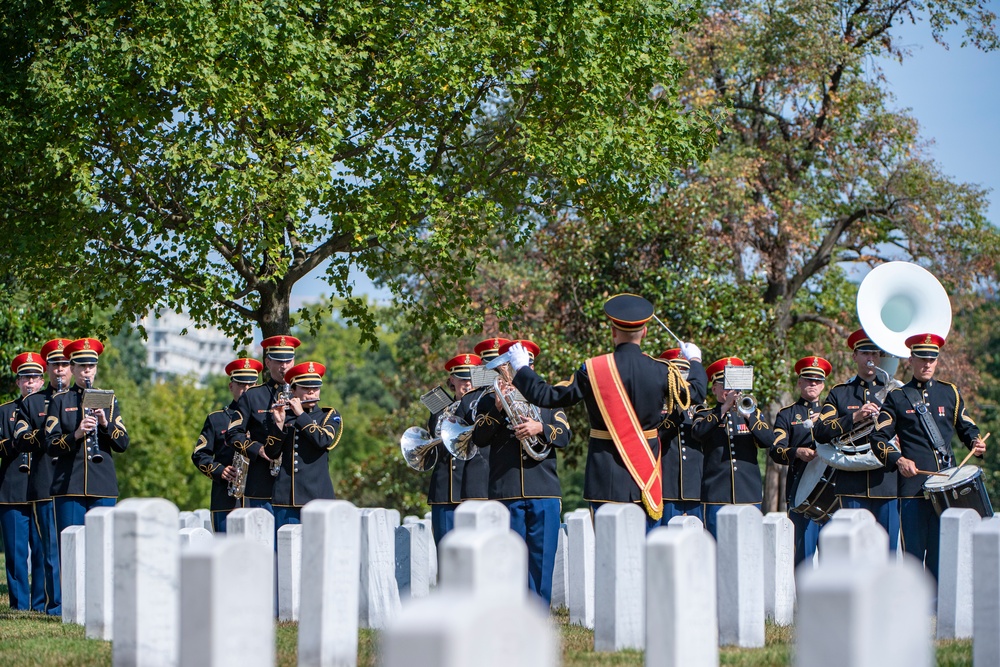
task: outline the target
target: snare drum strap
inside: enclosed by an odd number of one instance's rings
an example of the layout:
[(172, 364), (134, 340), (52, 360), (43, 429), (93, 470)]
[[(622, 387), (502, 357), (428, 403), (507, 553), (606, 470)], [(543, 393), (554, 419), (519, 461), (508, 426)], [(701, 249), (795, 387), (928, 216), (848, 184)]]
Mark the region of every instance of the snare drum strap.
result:
[(952, 454), (943, 437), (926, 403), (922, 400), (922, 396), (913, 386), (903, 386), (902, 391), (920, 419), (921, 425), (927, 434), (931, 444), (941, 459), (942, 469), (952, 466)]

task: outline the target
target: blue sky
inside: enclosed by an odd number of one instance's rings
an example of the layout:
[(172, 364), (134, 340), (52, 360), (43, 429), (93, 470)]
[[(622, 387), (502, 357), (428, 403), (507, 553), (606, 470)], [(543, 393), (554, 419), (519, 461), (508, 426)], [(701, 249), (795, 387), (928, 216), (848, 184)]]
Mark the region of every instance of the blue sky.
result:
[[(907, 24), (897, 31), (902, 43), (912, 50), (912, 55), (901, 64), (885, 60), (881, 64), (887, 78), (889, 88), (896, 97), (896, 108), (907, 109), (919, 121), (923, 138), (934, 143), (927, 149), (945, 174), (960, 182), (975, 183), (991, 189), (989, 218), (994, 225), (1000, 224), (1000, 206), (996, 204), (1000, 185), (1000, 170), (994, 160), (1000, 157), (1000, 52), (985, 53), (972, 47), (959, 49), (957, 38), (948, 50), (933, 42), (927, 23)], [(320, 267), (296, 284), (292, 297), (293, 308), (304, 302), (313, 301), (330, 291), (322, 278), (324, 267)], [(356, 274), (355, 291), (385, 298), (364, 275)], [(998, 3), (990, 3), (996, 12)]]

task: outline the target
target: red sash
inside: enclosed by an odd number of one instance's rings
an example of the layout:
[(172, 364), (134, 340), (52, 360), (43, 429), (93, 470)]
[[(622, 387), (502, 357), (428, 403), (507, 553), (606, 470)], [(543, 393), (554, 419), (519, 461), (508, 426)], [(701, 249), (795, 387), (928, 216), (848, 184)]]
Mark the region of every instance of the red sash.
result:
[(595, 399), (617, 449), (632, 477), (642, 491), (642, 503), (649, 516), (656, 520), (661, 519), (663, 510), (660, 457), (654, 458), (615, 364), (613, 353), (590, 359), (586, 362), (587, 372), (594, 390)]

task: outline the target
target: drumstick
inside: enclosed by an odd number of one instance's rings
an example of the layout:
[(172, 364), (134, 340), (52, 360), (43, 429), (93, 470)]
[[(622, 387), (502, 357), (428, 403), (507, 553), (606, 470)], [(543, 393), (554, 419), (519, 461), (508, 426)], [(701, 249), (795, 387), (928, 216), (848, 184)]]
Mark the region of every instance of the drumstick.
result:
[(943, 476), (948, 477), (949, 475), (947, 473), (921, 470), (917, 469), (915, 473), (919, 474), (935, 476)]
[[(958, 467), (959, 469), (966, 464), (973, 455), (973, 451), (971, 449), (969, 453), (963, 460)], [(991, 433), (987, 433), (981, 440), (985, 444), (986, 440), (990, 437)]]

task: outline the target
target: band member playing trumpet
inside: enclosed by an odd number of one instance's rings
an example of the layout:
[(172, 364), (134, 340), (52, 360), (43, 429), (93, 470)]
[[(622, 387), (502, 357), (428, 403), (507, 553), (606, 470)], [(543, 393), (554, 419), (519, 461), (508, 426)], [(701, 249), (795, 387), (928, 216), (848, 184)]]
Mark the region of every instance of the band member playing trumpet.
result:
[(285, 373), (294, 365), (295, 350), (301, 343), (297, 338), (287, 335), (269, 337), (261, 342), (264, 355), (264, 367), (268, 370), (269, 378), (266, 383), (252, 387), (243, 393), (237, 402), (235, 415), (226, 434), (226, 441), (233, 449), (250, 459), (244, 494), (244, 507), (262, 507), (273, 514), (272, 501), (274, 482), (277, 472), (265, 448), (272, 429), (272, 407), (278, 402), (283, 389)]
[(530, 368), (530, 356), (523, 346), (515, 343), (510, 350), (514, 384), (530, 404), (550, 408), (565, 407), (584, 401), (588, 412), (590, 429), (585, 477), (584, 495), (594, 511), (603, 503), (640, 503), (646, 512), (648, 531), (659, 524), (663, 511), (660, 449), (657, 431), (665, 407), (670, 412), (677, 404), (686, 409), (690, 401), (688, 386), (678, 371), (663, 361), (654, 359), (642, 353), (640, 344), (647, 331), (646, 324), (653, 316), (653, 305), (644, 298), (633, 294), (618, 294), (604, 304), (604, 312), (610, 321), (614, 353), (587, 359), (571, 378), (554, 386), (546, 383)]
[(684, 410), (676, 408), (671, 412), (665, 412), (659, 428), (660, 443), (663, 448), (662, 461), (664, 510), (663, 521), (667, 522), (675, 516), (692, 515), (703, 520), (701, 489), (703, 469), (703, 454), (698, 443), (691, 436), (691, 427), (697, 405), (704, 402), (707, 391), (707, 376), (701, 361), (701, 351), (692, 343), (686, 343), (684, 348), (672, 348), (659, 355), (680, 371), (690, 386), (691, 406)]
[[(431, 507), (432, 533), (437, 544), (453, 527), (454, 511), (462, 500), (462, 481), (466, 462), (454, 459), (443, 444), (438, 444), (436, 462), (432, 470), (428, 494), (428, 503)], [(479, 355), (464, 353), (451, 358), (444, 365), (444, 369), (450, 374), (447, 383), (454, 395), (456, 403), (472, 390), (471, 367), (479, 364), (481, 360)], [(436, 434), (439, 421), (444, 410), (431, 415), (428, 420), (428, 433)]]
[(795, 530), (795, 566), (813, 557), (817, 545), (820, 526), (799, 512), (792, 511), (799, 480), (808, 463), (816, 457), (813, 427), (818, 420), (820, 408), (819, 400), (825, 386), (825, 379), (832, 371), (832, 366), (826, 359), (816, 356), (809, 356), (798, 360), (793, 368), (798, 377), (796, 385), (799, 397), (795, 403), (778, 411), (773, 428), (774, 440), (769, 455), (777, 463), (788, 466), (786, 481), (786, 501), (789, 517)]
[(45, 423), (52, 397), (67, 390), (71, 381), (70, 364), (64, 355), (64, 348), (73, 341), (66, 339), (53, 339), (44, 344), (41, 351), (49, 381), (44, 390), (24, 396), (21, 400), (20, 418), (15, 429), (18, 450), (29, 457), (30, 465), (28, 499), (32, 506), (33, 519), (31, 529), (32, 572), (44, 572), (44, 578), (36, 577), (32, 582), (32, 609), (56, 616), (61, 615), (61, 587), (59, 563), (59, 536), (57, 532), (55, 510), (51, 492), (55, 460), (46, 453)]
[(334, 499), (335, 495), (330, 475), (328, 454), (338, 444), (342, 434), (341, 416), (333, 408), (320, 408), (318, 404), (326, 368), (321, 363), (309, 361), (294, 365), (284, 376), (285, 383), (290, 385), (292, 394), (286, 403), (277, 403), (271, 407), (271, 418), (266, 448), (270, 460), (281, 460), (280, 470), (275, 481), (272, 502), (274, 510), (276, 530), (284, 525), (301, 523), (300, 512), (304, 505), (314, 499)]
[[(501, 374), (497, 381), (497, 391), (484, 393), (479, 403), (477, 424), (472, 439), (481, 450), (489, 450), (489, 498), (503, 503), (510, 512), (511, 528), (525, 540), (528, 548), (529, 589), (550, 604), (553, 572), (561, 517), (561, 488), (557, 471), (556, 450), (566, 446), (571, 436), (568, 420), (563, 410), (539, 409), (517, 400), (515, 388)], [(530, 340), (519, 340), (520, 345), (529, 353), (529, 367), (533, 367), (540, 348)], [(498, 348), (501, 355), (513, 345), (513, 340)]]
[(241, 358), (231, 362), (224, 368), (229, 378), (228, 388), (233, 399), (228, 406), (207, 416), (191, 457), (194, 464), (201, 472), (212, 480), (210, 507), (214, 533), (226, 533), (226, 517), (232, 509), (243, 506), (243, 498), (230, 495), (228, 486), (236, 480), (237, 472), (233, 464), (235, 450), (226, 443), (226, 434), (237, 413), (237, 402), (243, 394), (257, 383), (263, 364), (255, 359)]
[(744, 396), (741, 392), (724, 388), (725, 368), (729, 366), (743, 366), (744, 362), (738, 357), (725, 357), (712, 363), (706, 370), (716, 402), (713, 408), (704, 407), (696, 413), (692, 426), (692, 437), (701, 444), (704, 457), (702, 489), (706, 527), (714, 537), (717, 529), (717, 513), (725, 505), (752, 504), (760, 509), (763, 499), (763, 489), (756, 449), (770, 448), (773, 443), (772, 429), (763, 419), (760, 411), (755, 404), (751, 406), (737, 405)]
[(118, 401), (114, 399), (110, 415), (102, 409), (85, 410), (83, 404), (84, 392), (95, 383), (99, 356), (104, 350), (104, 345), (92, 337), (74, 341), (65, 347), (64, 354), (69, 361), (75, 385), (66, 392), (52, 396), (46, 420), (46, 441), (48, 454), (57, 458), (53, 474), (52, 493), (54, 498), (58, 533), (72, 525), (84, 525), (84, 516), (91, 508), (99, 506), (114, 506), (118, 495), (118, 487), (113, 454), (125, 452), (129, 444), (129, 437), (123, 422)]
[[(813, 432), (816, 443), (827, 443), (851, 433), (858, 427), (872, 421), (879, 413), (882, 401), (876, 395), (881, 391), (887, 393), (888, 389), (878, 376), (874, 367), (879, 363), (881, 352), (863, 329), (851, 333), (847, 341), (856, 367), (856, 376), (844, 384), (839, 384), (832, 388), (826, 398)], [(866, 509), (871, 511), (889, 535), (890, 551), (895, 552), (898, 543), (899, 521), (896, 473), (884, 467), (868, 470), (840, 470), (836, 473), (837, 493), (844, 508)], [(853, 449), (871, 444), (870, 436), (862, 436), (850, 444)]]
[[(29, 501), (29, 463), (18, 448), (15, 437), (15, 430), (21, 410), (19, 401), (11, 401), (0, 405), (0, 534), (3, 540), (9, 600), (11, 609), (45, 611), (44, 587), (39, 585), (44, 581), (44, 567), (32, 568), (34, 585), (29, 586), (29, 548), (38, 549), (37, 532), (32, 529), (33, 518), (32, 505)], [(23, 353), (16, 356), (11, 365), (22, 398), (41, 389), (44, 364), (39, 354)], [(42, 589), (41, 600), (33, 600), (32, 589)], [(31, 558), (35, 563), (40, 564), (42, 559)]]
[[(985, 453), (986, 446), (974, 421), (967, 415), (963, 399), (956, 385), (934, 379), (940, 352), (946, 341), (936, 334), (917, 334), (906, 339), (905, 343), (911, 352), (912, 379), (904, 386), (889, 393), (876, 420), (872, 440), (875, 453), (888, 467), (899, 471), (900, 520), (904, 550), (920, 559), (936, 579), (938, 574), (940, 520), (930, 501), (923, 497), (923, 485), (928, 476), (920, 471), (936, 472), (956, 465), (950, 441), (955, 434), (979, 458)], [(894, 436), (898, 436), (899, 451), (889, 443)]]

